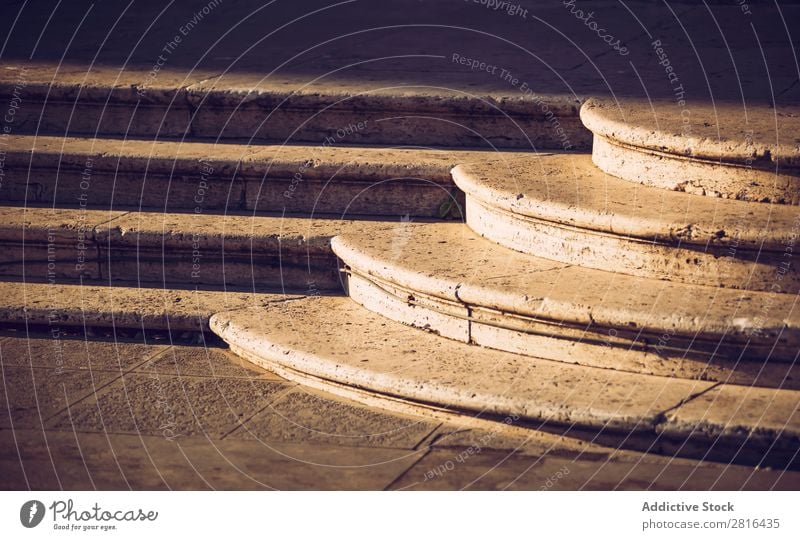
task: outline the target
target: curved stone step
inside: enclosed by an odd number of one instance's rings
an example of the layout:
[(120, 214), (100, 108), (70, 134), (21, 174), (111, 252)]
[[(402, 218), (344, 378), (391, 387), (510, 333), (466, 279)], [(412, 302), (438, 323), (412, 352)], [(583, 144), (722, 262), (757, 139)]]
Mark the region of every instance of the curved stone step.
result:
[[(288, 377), (311, 377), (327, 382), (332, 393), (354, 388), (384, 398), (389, 409), (399, 400), (492, 418), (525, 422), (541, 429), (567, 431), (573, 436), (584, 436), (625, 447), (634, 447), (692, 456), (793, 467), (800, 434), (800, 415), (796, 414), (797, 392), (786, 390), (752, 390), (746, 387), (628, 373), (567, 364), (496, 351), (447, 340), (386, 319), (342, 297), (317, 297), (216, 314), (211, 318), (211, 329), (231, 346), (232, 350), (253, 362)], [(712, 393), (726, 394), (725, 400)]]
[[(465, 92), (452, 82), (464, 78), (449, 71), (439, 76), (435, 71), (425, 84), (411, 85), (396, 79), (396, 73), (389, 72), (393, 82), (366, 77), (361, 72), (356, 80), (336, 78), (339, 70), (324, 68), (316, 73), (265, 69), (263, 60), (250, 73), (233, 70), (231, 65), (209, 69), (160, 66), (154, 74), (153, 65), (126, 63), (124, 68), (95, 64), (91, 66), (62, 63), (28, 63), (8, 61), (0, 62), (0, 99), (5, 103), (16, 100), (14, 133), (157, 138), (195, 138), (323, 144), (328, 138), (339, 144), (431, 145), (435, 146), (499, 148), (563, 148), (563, 132), (569, 133), (571, 147), (588, 149), (592, 135), (582, 127), (578, 114), (579, 100), (571, 91), (549, 92), (538, 98), (541, 106), (531, 108), (528, 96), (509, 85), (506, 92)], [(557, 114), (561, 135), (552, 128), (553, 113)], [(460, 81), (464, 88), (472, 81)], [(410, 66), (392, 66), (404, 70)]]
[(538, 154), (523, 157), (499, 155), (481, 163), (461, 164), (452, 170), (455, 182), (467, 195), (467, 224), (484, 237), (515, 250), (566, 263), (637, 276), (713, 286), (788, 293), (800, 293), (800, 271), (792, 256), (800, 229), (800, 211), (789, 205), (757, 205), (743, 201), (698, 197), (629, 182), (604, 173), (593, 166), (589, 156), (581, 154)]
[(79, 208), (0, 207), (0, 275), (36, 282), (92, 281), (105, 283), (127, 281), (151, 286), (173, 288), (230, 288), (253, 291), (288, 290), (305, 293), (328, 290), (342, 291), (336, 258), (330, 247), (330, 238), (344, 232), (370, 232), (401, 222), (361, 220), (311, 219), (288, 216), (217, 215), (201, 213), (115, 212)]
[(792, 364), (800, 347), (800, 313), (792, 296), (772, 293), (745, 292), (644, 279), (563, 264), (509, 250), (481, 238), (462, 224), (403, 225), (368, 235), (346, 235), (334, 237), (331, 245), (346, 267), (349, 296), (366, 307), (388, 318), (453, 339), (526, 355), (632, 372), (731, 382), (748, 385), (797, 388), (800, 384), (800, 371)]
[(449, 171), (456, 163), (484, 160), (489, 152), (412, 149), (338, 147), (325, 143), (314, 146), (283, 145), (257, 146), (240, 143), (128, 140), (20, 135), (9, 135), (4, 138), (4, 160), (0, 201), (53, 206), (73, 206), (80, 200), (88, 208), (204, 212), (215, 213), (240, 211), (351, 215), (440, 217), (442, 206), (453, 201), (454, 186)]
[(787, 105), (773, 106), (723, 102), (682, 104), (672, 100), (632, 100), (589, 99), (582, 105), (580, 116), (585, 126), (594, 133), (592, 154), (594, 163), (606, 172), (625, 179), (668, 189), (711, 196), (756, 201), (795, 204), (800, 202), (800, 107)]

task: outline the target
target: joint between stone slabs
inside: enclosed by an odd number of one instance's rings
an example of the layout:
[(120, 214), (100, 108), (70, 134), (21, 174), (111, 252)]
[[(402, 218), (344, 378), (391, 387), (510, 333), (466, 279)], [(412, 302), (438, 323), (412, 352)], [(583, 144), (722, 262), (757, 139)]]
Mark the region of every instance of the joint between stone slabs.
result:
[(442, 434), (437, 435), (437, 431), (444, 425), (444, 422), (438, 421), (434, 426), (417, 444), (412, 447), (413, 450), (420, 450), (426, 448), (430, 448), (441, 438)]
[(655, 428), (667, 422), (667, 414), (672, 411), (676, 410), (693, 400), (723, 385), (723, 381), (718, 381), (707, 388), (683, 398), (675, 405), (660, 412), (655, 415), (652, 425)]
[(264, 411), (278, 403), (297, 387), (301, 385), (295, 382), (288, 380), (282, 383), (286, 387), (276, 393), (273, 399), (269, 400), (265, 405), (246, 418), (242, 420), (232, 429), (221, 436), (219, 440), (224, 440), (229, 436), (244, 429), (245, 424)]
[(396, 486), (400, 479), (402, 478), (426, 457), (431, 453), (431, 448), (429, 447), (423, 450), (417, 450), (421, 455), (406, 468), (399, 473), (392, 481), (387, 484), (383, 491), (401, 491), (419, 484), (419, 482), (415, 482), (401, 486)]
[[(118, 374), (104, 383), (98, 386), (93, 382), (91, 389), (79, 397), (70, 401), (66, 392), (66, 387), (63, 387), (65, 392), (65, 406), (42, 420), (41, 426), (43, 431), (53, 429), (54, 420), (65, 412), (69, 412), (71, 407), (77, 405), (94, 396), (99, 392), (107, 387), (123, 378), (124, 373), (118, 371)], [(103, 370), (95, 370), (100, 371), (107, 372)]]

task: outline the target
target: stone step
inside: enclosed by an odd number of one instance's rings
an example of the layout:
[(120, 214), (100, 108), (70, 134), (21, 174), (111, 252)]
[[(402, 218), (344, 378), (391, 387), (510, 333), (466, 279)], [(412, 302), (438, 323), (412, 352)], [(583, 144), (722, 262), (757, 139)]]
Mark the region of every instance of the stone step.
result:
[[(529, 96), (510, 85), (505, 93), (466, 92), (453, 88), (451, 73), (421, 85), (393, 84), (363, 76), (357, 81), (302, 73), (288, 74), (195, 69), (163, 67), (153, 78), (152, 66), (128, 65), (123, 68), (97, 65), (90, 67), (51, 63), (4, 62), (0, 64), (0, 101), (15, 103), (14, 133), (171, 138), (242, 139), (256, 141), (350, 144), (421, 145), (494, 148), (563, 148), (564, 133), (568, 133), (570, 147), (588, 149), (592, 135), (582, 127), (578, 114), (580, 101), (567, 90), (538, 97), (538, 107), (531, 107)], [(559, 123), (560, 132), (553, 129), (553, 114)]]
[(589, 99), (582, 105), (581, 118), (585, 126), (594, 133), (592, 154), (594, 163), (606, 172), (625, 179), (668, 189), (709, 196), (766, 202), (793, 204), (800, 202), (800, 108), (796, 105), (768, 105), (719, 102), (682, 104), (673, 100)]
[(210, 327), (239, 355), (288, 379), (315, 379), (333, 393), (348, 392), (355, 388), (385, 399), (387, 408), (398, 402), (411, 402), (508, 422), (520, 421), (547, 430), (559, 430), (614, 446), (638, 448), (693, 457), (796, 468), (796, 451), (800, 438), (800, 418), (796, 405), (800, 395), (797, 391), (762, 389), (667, 377), (659, 377), (567, 364), (507, 353), (451, 341), (386, 319), (342, 297), (315, 297), (213, 315)]
[(390, 226), (391, 222), (362, 220), (310, 219), (298, 217), (159, 213), (46, 208), (0, 207), (0, 276), (19, 278), (34, 282), (94, 282), (109, 283), (128, 281), (152, 287), (211, 289), (225, 287), (246, 291), (286, 290), (301, 291), (342, 290), (336, 259), (330, 247), (330, 238), (344, 232), (369, 232)]
[(560, 262), (643, 277), (720, 287), (788, 293), (800, 293), (800, 270), (792, 256), (800, 227), (800, 213), (794, 206), (757, 204), (743, 201), (694, 196), (626, 181), (599, 171), (585, 154), (538, 154), (522, 157), (497, 156), (483, 162), (460, 165), (453, 170), (454, 181), (467, 195), (467, 224), (482, 236), (509, 248)]
[(132, 284), (126, 284), (115, 287), (96, 285), (59, 284), (0, 281), (0, 323), (4, 328), (37, 327), (56, 337), (59, 333), (75, 330), (98, 329), (146, 331), (159, 330), (178, 332), (208, 332), (210, 317), (215, 313), (250, 307), (259, 307), (271, 302), (284, 301), (297, 297), (278, 294), (148, 288)]
[(0, 202), (8, 202), (77, 208), (126, 209), (212, 213), (243, 211), (349, 215), (353, 214), (438, 217), (459, 200), (449, 171), (457, 163), (486, 160), (488, 152), (392, 148), (279, 145), (265, 146), (247, 144), (129, 140), (41, 136), (10, 135), (3, 139), (5, 159), (1, 172)]
[(479, 237), (463, 224), (406, 224), (369, 235), (339, 235), (331, 242), (348, 275), (348, 293), (356, 302), (390, 319), (452, 339), (519, 354), (622, 371), (770, 387), (800, 387), (800, 373), (793, 363), (800, 345), (800, 317), (793, 296), (773, 293), (736, 291), (639, 278), (555, 262), (510, 250)]

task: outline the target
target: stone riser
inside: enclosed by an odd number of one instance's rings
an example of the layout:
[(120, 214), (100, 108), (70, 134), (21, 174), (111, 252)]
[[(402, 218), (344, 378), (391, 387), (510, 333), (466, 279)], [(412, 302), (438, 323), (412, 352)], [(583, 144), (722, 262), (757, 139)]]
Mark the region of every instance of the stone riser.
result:
[(736, 384), (777, 388), (800, 389), (800, 368), (790, 363), (795, 356), (791, 348), (772, 345), (759, 346), (746, 343), (732, 343), (695, 336), (688, 338), (670, 334), (652, 334), (643, 330), (632, 332), (626, 328), (579, 327), (512, 315), (475, 306), (453, 303), (397, 287), (385, 282), (355, 274), (348, 270), (346, 280), (347, 294), (355, 301), (367, 309), (395, 321), (450, 339), (532, 357), (642, 374), (725, 382)]
[[(307, 108), (288, 108), (277, 98), (263, 105), (249, 103), (224, 106), (208, 103), (195, 108), (184, 105), (181, 101), (151, 104), (131, 102), (95, 102), (83, 99), (72, 102), (26, 100), (15, 116), (15, 133), (29, 133), (95, 137), (116, 136), (147, 138), (200, 138), (212, 140), (243, 139), (251, 142), (300, 143), (322, 144), (328, 137), (338, 138), (337, 130), (345, 130), (339, 140), (341, 144), (395, 145), (525, 149), (562, 149), (563, 143), (546, 118), (512, 114), (497, 109), (494, 114), (477, 114), (471, 110), (454, 114), (440, 106), (427, 110), (424, 103), (411, 98), (408, 104), (399, 106), (390, 99), (379, 109), (325, 109), (326, 103), (309, 103)], [(576, 116), (561, 118), (562, 128), (571, 135), (570, 141), (574, 149), (588, 149), (591, 145), (591, 135)], [(485, 107), (477, 98), (474, 106)]]
[(292, 217), (261, 217), (82, 210), (0, 207), (4, 222), (0, 230), (0, 276), (38, 283), (87, 282), (113, 283), (128, 282), (150, 287), (218, 289), (223, 287), (241, 290), (291, 290), (303, 293), (318, 291), (342, 291), (336, 258), (330, 246), (330, 239), (343, 230), (380, 230), (394, 222), (311, 219)]
[(478, 234), (501, 245), (517, 251), (556, 261), (605, 271), (622, 273), (634, 276), (716, 287), (795, 294), (800, 291), (800, 275), (783, 252), (755, 251), (723, 246), (709, 246), (705, 251), (686, 249), (675, 243), (657, 243), (573, 227), (563, 224), (534, 219), (493, 208), (468, 195), (466, 202), (467, 224)]
[(3, 246), (4, 253), (0, 260), (0, 276), (38, 283), (55, 282), (112, 283), (136, 283), (150, 287), (168, 286), (176, 288), (232, 288), (238, 290), (289, 290), (301, 292), (311, 290), (338, 291), (342, 289), (335, 256), (307, 256), (287, 251), (282, 257), (277, 255), (268, 256), (237, 252), (221, 254), (221, 249), (213, 251), (201, 249), (199, 257), (191, 251), (168, 249), (163, 253), (151, 250), (107, 249), (92, 250), (80, 266), (74, 258), (75, 250), (70, 246), (60, 246), (55, 249), (56, 259), (48, 263), (48, 247), (25, 244), (27, 246)]
[(766, 202), (795, 205), (800, 201), (800, 177), (797, 170), (789, 170), (793, 174), (786, 174), (787, 171), (761, 169), (757, 167), (700, 160), (616, 143), (607, 138), (596, 135), (593, 140), (592, 153), (593, 162), (603, 171), (614, 176), (646, 185), (693, 194), (757, 202)]
[(451, 195), (454, 185), (429, 181), (411, 181), (404, 179), (369, 182), (336, 178), (332, 180), (308, 179), (294, 185), (291, 178), (230, 177), (206, 177), (201, 186), (199, 175), (176, 174), (172, 175), (95, 171), (92, 175), (90, 189), (82, 189), (82, 171), (59, 170), (34, 170), (8, 169), (0, 198), (0, 203), (8, 203), (76, 208), (79, 200), (86, 208), (103, 209), (136, 209), (172, 212), (182, 211), (219, 213), (230, 212), (328, 214), (344, 217), (350, 215), (399, 216), (438, 218), (443, 204), (451, 199), (463, 207), (463, 195), (456, 191)]

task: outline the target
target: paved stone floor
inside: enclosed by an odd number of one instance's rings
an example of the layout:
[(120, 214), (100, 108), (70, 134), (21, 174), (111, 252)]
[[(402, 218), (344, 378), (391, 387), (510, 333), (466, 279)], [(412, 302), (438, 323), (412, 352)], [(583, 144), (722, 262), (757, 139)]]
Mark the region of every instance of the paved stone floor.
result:
[(549, 434), (496, 424), (477, 424), (471, 420), (402, 415), (350, 402), (292, 383), (264, 371), (219, 347), (7, 336), (0, 339), (0, 367), (2, 371), (0, 434), (0, 489), (618, 489), (744, 489), (797, 488), (799, 473), (752, 469), (618, 451)]

